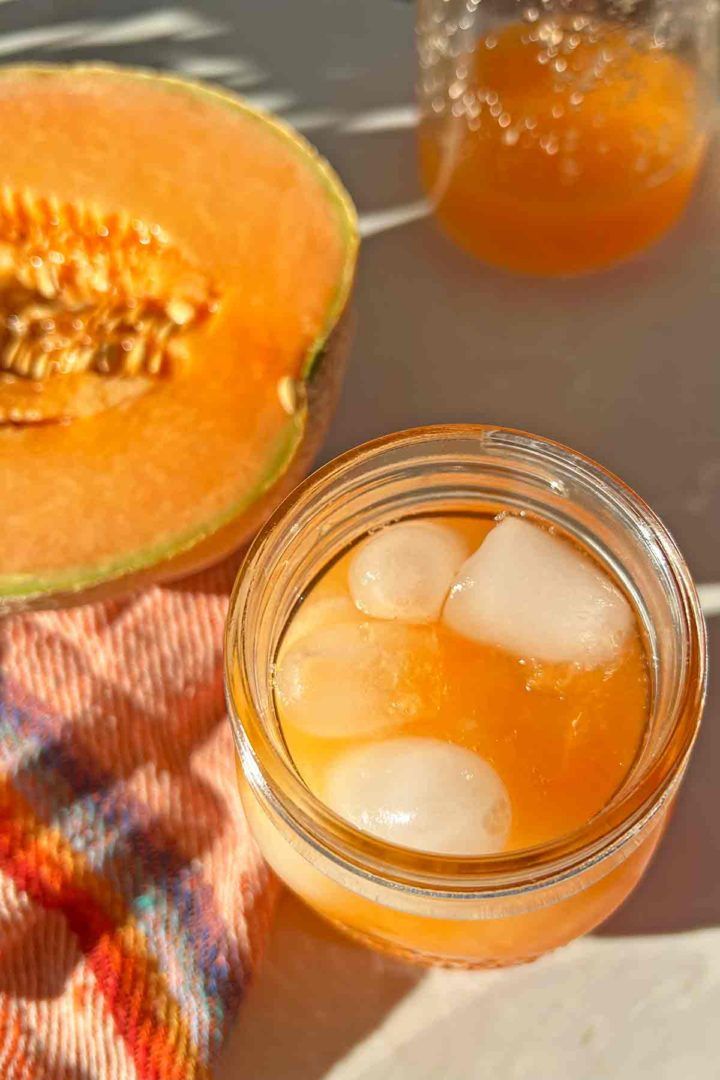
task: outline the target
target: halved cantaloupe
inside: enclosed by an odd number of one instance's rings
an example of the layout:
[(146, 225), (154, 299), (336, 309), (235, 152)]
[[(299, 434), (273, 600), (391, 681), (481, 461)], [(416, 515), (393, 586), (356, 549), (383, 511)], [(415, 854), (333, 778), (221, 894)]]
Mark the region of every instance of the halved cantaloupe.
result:
[(0, 605), (57, 602), (60, 597), (101, 594), (120, 578), (124, 584), (193, 569), (241, 543), (304, 469), (325, 428), (337, 379), (342, 326), (356, 262), (357, 232), (353, 207), (337, 176), (304, 140), (283, 125), (222, 92), (170, 77), (103, 67), (17, 67), (0, 74), (0, 122), (3, 132), (0, 222)]

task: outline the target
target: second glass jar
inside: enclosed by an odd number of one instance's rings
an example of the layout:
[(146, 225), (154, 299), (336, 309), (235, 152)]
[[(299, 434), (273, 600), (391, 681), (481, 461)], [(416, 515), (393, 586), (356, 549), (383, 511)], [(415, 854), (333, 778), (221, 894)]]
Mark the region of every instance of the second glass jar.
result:
[(421, 174), (441, 225), (457, 241), (485, 261), (512, 270), (541, 275), (571, 275), (600, 269), (627, 258), (665, 234), (684, 209), (701, 165), (713, 122), (717, 74), (717, 7), (711, 0), (650, 0), (646, 3), (582, 2), (575, 0), (419, 0), (418, 27)]

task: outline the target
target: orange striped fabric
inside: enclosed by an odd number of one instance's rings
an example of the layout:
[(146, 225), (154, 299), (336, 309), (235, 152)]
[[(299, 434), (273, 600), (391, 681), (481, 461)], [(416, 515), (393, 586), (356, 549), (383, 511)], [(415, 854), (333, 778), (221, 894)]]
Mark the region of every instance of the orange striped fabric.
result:
[(221, 641), (232, 567), (226, 566), (172, 587), (154, 588), (125, 601), (90, 605), (72, 610), (9, 616), (0, 625), (0, 1076), (14, 1080), (207, 1080), (259, 954), (272, 909), (272, 885), (247, 831), (235, 787), (233, 749), (223, 707)]

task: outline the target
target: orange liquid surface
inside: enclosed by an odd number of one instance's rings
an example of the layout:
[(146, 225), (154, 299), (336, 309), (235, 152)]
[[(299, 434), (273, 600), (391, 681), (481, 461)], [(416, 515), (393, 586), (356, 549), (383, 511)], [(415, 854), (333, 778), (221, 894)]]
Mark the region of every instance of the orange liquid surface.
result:
[(565, 275), (591, 271), (625, 259), (661, 236), (676, 220), (685, 206), (703, 156), (705, 141), (698, 127), (698, 94), (694, 74), (684, 63), (665, 51), (636, 47), (622, 30), (580, 18), (562, 22), (556, 19), (531, 25), (514, 25), (481, 40), (466, 61), (467, 78), (451, 87), (452, 115), (424, 122), (420, 137), (421, 172), (441, 223), (456, 240), (487, 262), (518, 271), (544, 275)]
[[(431, 653), (421, 647), (402, 668), (403, 689), (413, 704), (410, 715), (385, 737), (417, 735), (439, 738), (473, 750), (491, 763), (506, 785), (513, 810), (508, 849), (517, 849), (559, 838), (581, 826), (602, 809), (627, 775), (641, 744), (648, 716), (649, 682), (641, 633), (636, 625), (618, 659), (604, 667), (584, 671), (571, 664), (543, 664), (467, 639), (438, 622), (427, 631), (434, 638)], [(325, 771), (336, 756), (368, 739), (322, 738), (300, 730), (280, 711), (286, 744), (301, 775), (315, 793), (321, 796)], [(296, 618), (312, 617), (312, 607), (330, 597), (348, 597), (347, 572), (352, 550), (338, 560), (315, 585), (299, 609)], [(463, 535), (474, 551), (494, 525), (493, 519), (478, 517), (440, 519)], [(292, 647), (292, 623), (287, 648)]]

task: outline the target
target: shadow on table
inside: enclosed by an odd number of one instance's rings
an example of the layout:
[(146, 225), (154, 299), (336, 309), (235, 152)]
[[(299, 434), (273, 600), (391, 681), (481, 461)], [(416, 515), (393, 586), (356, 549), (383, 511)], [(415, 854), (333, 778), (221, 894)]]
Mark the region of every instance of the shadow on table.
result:
[(422, 970), (387, 958), (353, 943), (313, 914), (306, 906), (286, 892), (281, 899), (273, 933), (258, 981), (247, 998), (215, 1074), (215, 1080), (233, 1080), (240, 1076), (253, 1080), (318, 1080), (381, 1023), (383, 1019), (422, 978)]

